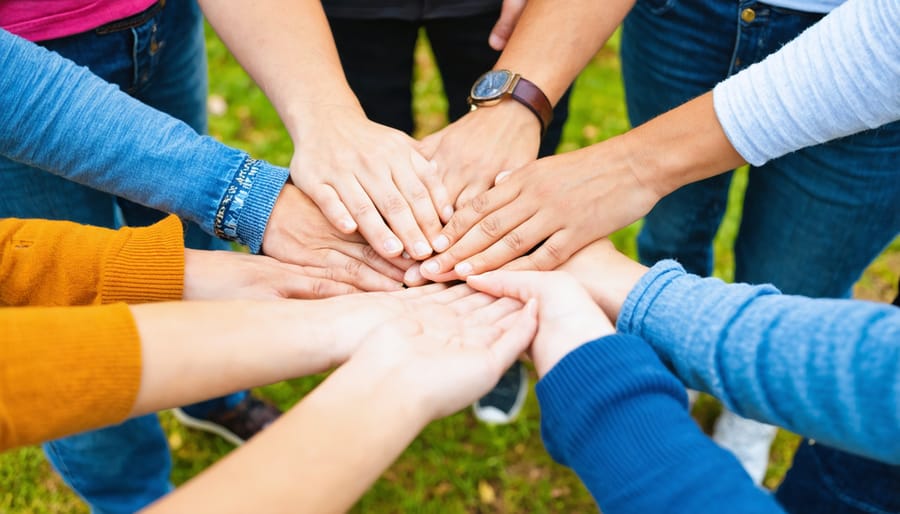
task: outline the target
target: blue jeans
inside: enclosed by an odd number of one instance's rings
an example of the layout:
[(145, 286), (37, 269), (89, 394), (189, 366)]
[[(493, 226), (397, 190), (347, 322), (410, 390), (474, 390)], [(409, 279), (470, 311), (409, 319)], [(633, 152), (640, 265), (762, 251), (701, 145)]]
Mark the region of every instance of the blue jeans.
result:
[[(202, 16), (194, 0), (169, 0), (163, 9), (157, 5), (137, 16), (85, 33), (40, 44), (76, 62), (145, 103), (184, 121), (201, 133), (206, 131), (207, 78)], [(47, 443), (44, 448), (51, 463), (69, 485), (98, 513), (135, 512), (173, 489), (169, 481), (171, 462), (167, 441), (155, 414), (128, 420), (120, 425)], [(70, 220), (93, 225), (115, 227), (119, 218), (129, 225), (149, 225), (163, 218), (162, 213), (0, 157), (0, 176), (4, 191), (0, 198), (0, 217), (28, 217)], [(209, 249), (229, 249), (229, 244), (203, 233), (197, 225), (191, 225), (186, 234), (186, 244), (192, 248)], [(247, 393), (243, 392), (185, 408), (193, 415), (201, 416), (212, 409), (236, 405)]]
[[(900, 231), (900, 178), (897, 173), (900, 151), (900, 123), (895, 123), (786, 155), (750, 171), (740, 228), (735, 247), (735, 281), (753, 283), (772, 283), (786, 293), (820, 297), (845, 297), (864, 269)], [(767, 56), (823, 16), (787, 10), (748, 0), (639, 0), (623, 25), (621, 51), (627, 106), (632, 125), (639, 124), (713, 88), (716, 83)], [(822, 498), (834, 499), (827, 512), (876, 512), (896, 508), (900, 492), (900, 475), (895, 468), (818, 445), (797, 453), (794, 464), (777, 496), (790, 512), (821, 512)], [(646, 218), (637, 242), (641, 260), (649, 264), (668, 257), (678, 259), (688, 272), (706, 276), (712, 272), (712, 241), (724, 215), (732, 172), (683, 187), (662, 200)], [(842, 466), (852, 466), (853, 473), (836, 482), (830, 475), (835, 466), (813, 464), (813, 459), (825, 462), (840, 460)], [(841, 494), (828, 494), (820, 487), (808, 487), (812, 483), (837, 483)], [(874, 489), (867, 484), (882, 483), (887, 469), (892, 486)], [(749, 23), (741, 19), (742, 10), (752, 8), (756, 17)]]

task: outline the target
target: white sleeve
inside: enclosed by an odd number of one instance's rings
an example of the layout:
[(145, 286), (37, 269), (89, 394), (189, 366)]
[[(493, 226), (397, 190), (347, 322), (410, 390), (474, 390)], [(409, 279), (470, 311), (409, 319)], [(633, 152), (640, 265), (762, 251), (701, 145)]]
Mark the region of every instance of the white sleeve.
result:
[(783, 47), (760, 62), (718, 84), (714, 90), (715, 111), (728, 139), (746, 161), (757, 166), (795, 150), (879, 126), (900, 118), (900, 22), (900, 0), (849, 0)]

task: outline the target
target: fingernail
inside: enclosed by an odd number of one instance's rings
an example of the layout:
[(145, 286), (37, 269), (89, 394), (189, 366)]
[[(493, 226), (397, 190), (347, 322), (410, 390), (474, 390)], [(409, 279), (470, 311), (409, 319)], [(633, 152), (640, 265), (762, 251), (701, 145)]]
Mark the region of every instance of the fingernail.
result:
[(414, 249), (416, 256), (421, 257), (425, 257), (429, 256), (432, 252), (432, 248), (425, 242), (419, 241), (414, 244)]
[(496, 50), (502, 48), (505, 40), (494, 34), (489, 35), (489, 44), (492, 48)]
[(434, 160), (430, 160), (428, 161), (432, 168), (432, 171), (437, 171), (438, 167), (438, 165), (436, 161)]
[(409, 254), (405, 251), (400, 256), (404, 259), (409, 259), (411, 258)]
[(404, 282), (408, 284), (412, 284), (420, 282), (423, 278), (419, 270), (420, 266), (416, 264), (407, 269), (404, 275)]
[(433, 243), (433, 247), (436, 251), (441, 252), (446, 250), (450, 245), (449, 239), (444, 235), (440, 235), (434, 239)]
[(439, 263), (435, 260), (430, 260), (422, 263), (422, 268), (429, 273), (433, 274), (437, 274), (440, 268)]
[(394, 238), (388, 238), (384, 243), (384, 249), (388, 252), (392, 253), (401, 251), (403, 248), (402, 243), (398, 239)]
[(356, 223), (350, 218), (342, 218), (339, 222), (341, 229), (349, 231), (350, 230), (355, 230), (357, 227)]
[(442, 207), (442, 215), (445, 219), (449, 219), (453, 215), (454, 211), (453, 207), (449, 205)]
[(457, 264), (454, 269), (459, 277), (464, 277), (472, 273), (473, 270), (471, 265), (467, 262), (462, 262)]

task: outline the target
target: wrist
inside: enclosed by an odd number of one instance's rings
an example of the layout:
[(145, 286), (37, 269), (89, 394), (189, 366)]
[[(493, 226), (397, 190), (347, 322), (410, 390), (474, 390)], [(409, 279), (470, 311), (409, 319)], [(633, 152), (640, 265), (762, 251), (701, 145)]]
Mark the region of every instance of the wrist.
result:
[(567, 355), (576, 350), (585, 344), (615, 332), (607, 322), (599, 322), (606, 319), (598, 312), (596, 317), (584, 319), (581, 323), (570, 325), (564, 330), (554, 333), (553, 340), (541, 341), (532, 353), (535, 369), (540, 378), (546, 375)]
[(573, 275), (614, 325), (624, 302), (633, 288), (647, 272), (648, 268), (619, 252), (608, 239), (602, 239), (581, 250), (560, 268)]
[(713, 108), (711, 91), (661, 115), (657, 118), (615, 138), (627, 156), (630, 171), (636, 179), (661, 198), (683, 186), (721, 173), (744, 164), (744, 160), (734, 149), (726, 137)]
[(494, 127), (498, 131), (506, 131), (514, 133), (534, 141), (539, 145), (542, 131), (541, 121), (527, 107), (512, 99), (507, 98), (494, 105), (478, 107), (469, 112), (466, 117), (481, 124), (488, 124)]
[(284, 113), (280, 113), (284, 125), (295, 146), (311, 132), (320, 131), (327, 126), (333, 126), (337, 119), (349, 117), (367, 119), (364, 110), (355, 95), (347, 88), (346, 92), (326, 96), (313, 100), (306, 98), (302, 101), (295, 101), (284, 109)]
[(379, 404), (378, 410), (394, 419), (402, 420), (401, 425), (416, 435), (429, 423), (438, 417), (435, 407), (435, 403), (425, 391), (429, 388), (422, 387), (420, 373), (410, 372), (408, 361), (383, 354), (378, 355), (374, 352), (364, 352), (352, 356), (338, 371), (345, 377), (349, 377), (356, 387), (365, 391), (372, 404)]

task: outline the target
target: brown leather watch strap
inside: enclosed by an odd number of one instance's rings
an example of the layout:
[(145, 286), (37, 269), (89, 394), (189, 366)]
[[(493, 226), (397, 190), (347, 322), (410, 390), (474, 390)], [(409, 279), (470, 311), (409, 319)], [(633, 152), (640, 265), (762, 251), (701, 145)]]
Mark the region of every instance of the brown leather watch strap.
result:
[(553, 118), (553, 107), (550, 101), (538, 86), (523, 77), (519, 76), (518, 80), (510, 94), (510, 96), (524, 105), (532, 111), (539, 119), (542, 125), (541, 135), (543, 136), (550, 124)]

